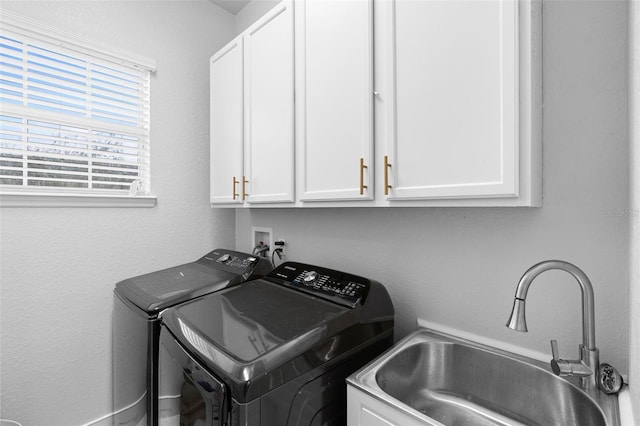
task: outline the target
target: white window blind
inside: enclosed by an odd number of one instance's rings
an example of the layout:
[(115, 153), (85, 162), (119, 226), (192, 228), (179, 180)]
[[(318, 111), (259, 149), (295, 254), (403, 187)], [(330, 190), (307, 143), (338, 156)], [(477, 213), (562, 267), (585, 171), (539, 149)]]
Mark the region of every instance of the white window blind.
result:
[(7, 191), (107, 194), (125, 194), (144, 195), (149, 193), (150, 161), (150, 73), (152, 66), (132, 61), (130, 55), (119, 55), (112, 50), (88, 43), (51, 29), (34, 30), (33, 21), (22, 25), (8, 25), (4, 22), (0, 29), (0, 189)]

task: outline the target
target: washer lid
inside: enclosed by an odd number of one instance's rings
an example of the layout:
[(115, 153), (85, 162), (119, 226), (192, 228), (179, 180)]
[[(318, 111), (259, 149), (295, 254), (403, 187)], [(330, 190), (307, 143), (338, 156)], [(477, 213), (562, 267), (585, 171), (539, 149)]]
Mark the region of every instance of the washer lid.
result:
[(208, 253), (197, 261), (135, 277), (124, 280), (116, 284), (115, 293), (123, 300), (138, 307), (148, 316), (156, 316), (164, 309), (182, 302), (252, 279), (262, 277), (272, 269), (272, 265), (268, 260), (245, 253), (219, 248)]
[(120, 298), (132, 303), (149, 315), (153, 315), (168, 307), (205, 294), (222, 289), (233, 283), (239, 282), (239, 276), (229, 272), (212, 268), (199, 263), (190, 263), (158, 271), (121, 281), (116, 284), (115, 292)]
[(213, 370), (224, 374), (238, 382), (249, 381), (296, 357), (335, 334), (357, 323), (359, 311), (331, 303), (319, 298), (260, 279), (213, 294), (168, 310), (163, 315), (163, 323), (182, 344), (198, 355), (201, 360)]

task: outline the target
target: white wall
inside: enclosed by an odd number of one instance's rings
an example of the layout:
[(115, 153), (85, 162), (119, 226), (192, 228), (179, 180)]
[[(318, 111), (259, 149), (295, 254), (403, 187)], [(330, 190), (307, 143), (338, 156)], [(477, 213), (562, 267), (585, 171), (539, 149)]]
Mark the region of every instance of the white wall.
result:
[(549, 353), (549, 339), (558, 339), (562, 357), (575, 358), (581, 338), (580, 286), (567, 274), (547, 271), (530, 289), (527, 305), (529, 333), (518, 333), (505, 328), (517, 282), (526, 269), (540, 260), (557, 258), (575, 263), (587, 273), (595, 287), (597, 341), (602, 359), (627, 372), (628, 276), (628, 220), (625, 213), (628, 207), (627, 156), (627, 3), (623, 1), (545, 1), (543, 5), (544, 155), (544, 206), (538, 209), (514, 208), (376, 208), (285, 210), (237, 210), (236, 217), (237, 249), (250, 250), (250, 226), (272, 226), (275, 236), (287, 239), (289, 259), (346, 270), (378, 280), (387, 285), (396, 306), (397, 338), (415, 327), (417, 317), (543, 353)]
[(111, 328), (112, 294), (114, 283), (127, 277), (194, 260), (214, 247), (234, 247), (234, 215), (232, 211), (211, 210), (209, 206), (208, 93), (208, 58), (234, 34), (233, 16), (207, 1), (3, 1), (0, 7), (47, 23), (157, 60), (157, 71), (152, 78), (152, 190), (158, 197), (157, 207), (144, 209), (80, 208), (39, 209), (35, 208), (1, 209), (1, 371), (2, 381), (1, 418), (15, 420), (26, 426), (80, 425), (111, 412)]
[(630, 206), (628, 211), (630, 220), (630, 294), (629, 301), (630, 323), (629, 334), (630, 338), (629, 349), (629, 360), (637, 360), (629, 365), (629, 380), (635, 419), (640, 419), (640, 363), (636, 361), (640, 359), (640, 2), (633, 0), (630, 2), (629, 25), (629, 109), (630, 179)]
[(248, 4), (235, 15), (235, 30), (236, 34), (239, 34), (246, 29), (282, 0), (253, 0)]

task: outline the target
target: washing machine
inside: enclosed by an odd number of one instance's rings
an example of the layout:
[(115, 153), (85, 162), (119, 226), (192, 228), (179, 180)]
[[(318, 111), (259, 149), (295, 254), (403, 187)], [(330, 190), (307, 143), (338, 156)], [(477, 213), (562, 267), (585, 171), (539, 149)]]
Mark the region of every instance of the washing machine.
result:
[(158, 425), (158, 414), (164, 409), (162, 405), (163, 399), (172, 402), (170, 398), (160, 392), (158, 385), (159, 343), (162, 313), (165, 309), (267, 274), (274, 268), (266, 258), (224, 249), (215, 249), (194, 262), (181, 265), (124, 280), (116, 284), (114, 292), (113, 333), (113, 401), (114, 425), (153, 426)]
[(161, 335), (161, 353), (165, 354), (159, 369), (181, 377), (173, 392), (180, 397), (180, 415), (168, 426), (344, 426), (346, 422), (346, 377), (369, 362), (393, 344), (394, 316), (393, 304), (385, 287), (377, 281), (323, 267), (286, 261), (262, 279), (250, 281), (164, 311)]

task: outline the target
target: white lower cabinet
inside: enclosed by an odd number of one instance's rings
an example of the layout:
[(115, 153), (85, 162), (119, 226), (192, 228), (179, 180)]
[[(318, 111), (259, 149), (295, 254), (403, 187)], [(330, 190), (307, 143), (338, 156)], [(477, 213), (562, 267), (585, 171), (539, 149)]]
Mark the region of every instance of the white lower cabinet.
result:
[(400, 412), (354, 387), (349, 384), (347, 386), (347, 426), (424, 426), (426, 423), (419, 421)]

